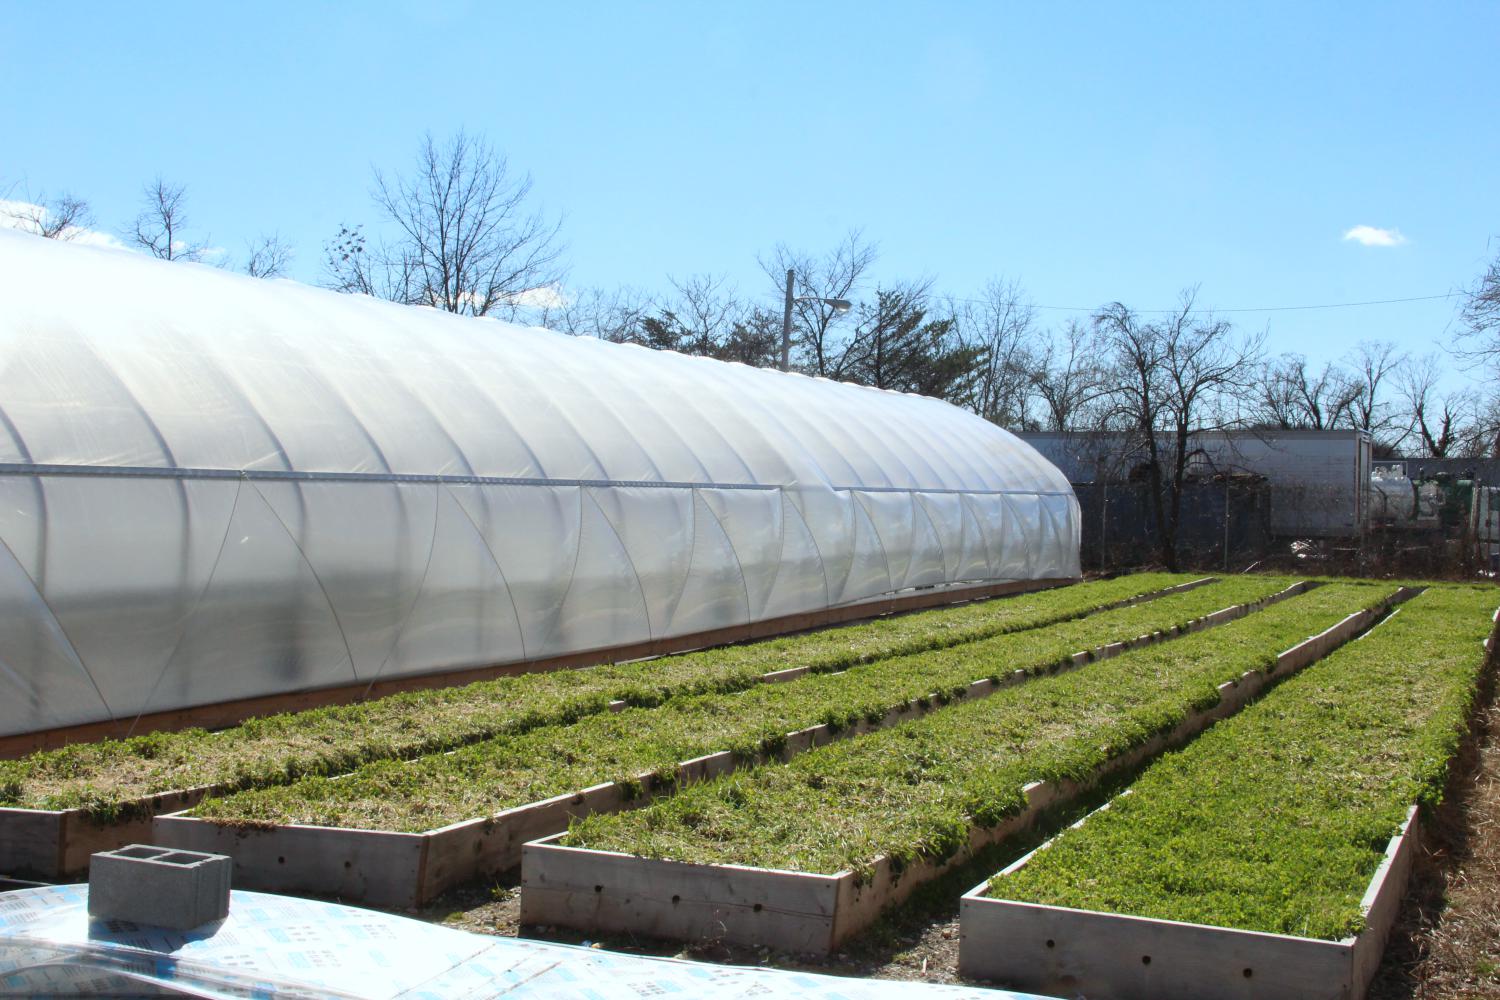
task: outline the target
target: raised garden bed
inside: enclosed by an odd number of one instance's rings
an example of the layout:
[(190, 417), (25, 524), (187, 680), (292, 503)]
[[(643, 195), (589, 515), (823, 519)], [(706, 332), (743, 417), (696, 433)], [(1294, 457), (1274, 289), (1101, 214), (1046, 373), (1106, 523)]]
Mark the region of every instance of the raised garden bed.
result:
[(1431, 588), (1374, 630), (1189, 746), (1150, 767), (1125, 795), (967, 894), (962, 902), (960, 964), (963, 975), (1045, 993), (1171, 1000), (1209, 996), (1362, 997), (1374, 973), (1410, 871), (1420, 827), (1419, 810), (1439, 797), (1493, 638), (1492, 610), (1500, 598), (1495, 588)]
[[(989, 695), (1034, 674), (1108, 658), (1128, 649), (1231, 620), (1299, 592), (1304, 585), (1262, 578), (1245, 578), (1080, 620), (929, 653), (877, 661), (850, 670), (732, 694), (676, 699), (660, 707), (586, 719), (570, 727), (539, 730), (407, 764), (391, 762), (370, 765), (342, 778), (320, 779), (211, 800), (189, 814), (158, 817), (153, 838), (158, 842), (233, 854), (240, 883), (269, 889), (319, 892), (409, 906), (459, 882), (516, 865), (524, 842), (565, 828), (570, 818), (642, 803), (655, 794), (768, 757), (785, 758), (843, 735), (867, 732), (917, 716), (956, 698)], [(289, 861), (301, 856), (342, 857), (338, 865)], [(1102, 639), (1108, 644), (1078, 652), (1079, 646)]]
[(1235, 711), (1272, 681), (1301, 668), (1359, 633), (1410, 591), (1336, 583), (1233, 624), (1158, 648), (1136, 651), (1085, 670), (1037, 680), (902, 726), (698, 786), (636, 812), (577, 820), (567, 834), (524, 846), (522, 922), (611, 931), (827, 952), (875, 920), (882, 911), (981, 846), (1003, 840), (1113, 772), (1133, 767)]
[(930, 610), (973, 604), (1076, 584), (1080, 578), (1041, 578), (993, 583), (935, 585), (748, 623), (527, 660), (384, 678), (256, 696), (16, 734), (0, 737), (0, 759), (18, 759), (34, 753), (76, 745), (128, 740), (136, 734), (163, 734), (180, 731), (220, 731), (273, 715), (298, 715), (318, 709), (364, 703), (401, 694), (461, 687), (505, 677), (578, 669), (667, 657), (706, 649), (727, 647)]
[(372, 760), (410, 758), (631, 706), (652, 705), (683, 694), (736, 691), (793, 674), (832, 672), (857, 664), (1041, 627), (1112, 608), (1149, 601), (1211, 582), (1181, 574), (1145, 574), (879, 620), (840, 628), (641, 662), (502, 678), (462, 688), (406, 693), (363, 704), (272, 716), (213, 733), (200, 730), (153, 734), (41, 752), (0, 766), (0, 870), (57, 877), (83, 870), (91, 853), (145, 837), (152, 814), (188, 808), (207, 794), (288, 783), (306, 775), (342, 774)]

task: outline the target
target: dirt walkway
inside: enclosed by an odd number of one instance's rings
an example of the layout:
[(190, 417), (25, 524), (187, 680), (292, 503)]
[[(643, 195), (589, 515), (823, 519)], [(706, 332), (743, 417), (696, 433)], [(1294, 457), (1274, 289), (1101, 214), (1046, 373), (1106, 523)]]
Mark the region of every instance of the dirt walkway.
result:
[(1488, 691), (1475, 720), (1474, 737), (1466, 743), (1443, 804), (1427, 826), (1412, 882), (1378, 977), (1370, 993), (1372, 1000), (1465, 1000), (1472, 998), (1500, 998), (1500, 699), (1492, 672)]

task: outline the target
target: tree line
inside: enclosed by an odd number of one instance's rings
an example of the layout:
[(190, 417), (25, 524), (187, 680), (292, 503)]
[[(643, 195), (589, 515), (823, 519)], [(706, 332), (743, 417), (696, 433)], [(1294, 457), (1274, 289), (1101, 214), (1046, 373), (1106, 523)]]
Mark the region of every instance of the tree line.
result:
[[(560, 221), (532, 207), (532, 181), (484, 139), (460, 132), (444, 141), (424, 136), (413, 165), (400, 173), (373, 172), (372, 206), (379, 225), (348, 221), (323, 244), (323, 283), (330, 288), (470, 315), (529, 320), (559, 331), (763, 367), (780, 365), (785, 275), (794, 274), (790, 368), (805, 374), (940, 398), (1015, 430), (1120, 431), (1139, 436), (1159, 496), (1174, 505), (1196, 431), (1229, 428), (1354, 428), (1371, 433), (1379, 453), (1447, 457), (1500, 456), (1500, 394), (1444, 385), (1444, 375), (1455, 364), (1500, 374), (1500, 255), (1464, 295), (1460, 335), (1449, 352), (1414, 355), (1389, 342), (1363, 342), (1344, 359), (1318, 362), (1300, 354), (1268, 355), (1264, 334), (1240, 329), (1199, 304), (1196, 288), (1185, 289), (1174, 309), (1143, 312), (1117, 301), (1060, 323), (1045, 324), (1019, 283), (997, 278), (969, 297), (941, 296), (930, 279), (874, 280), (879, 247), (857, 229), (821, 252), (779, 245), (757, 258), (766, 282), (746, 293), (716, 274), (669, 277), (663, 290), (585, 288), (562, 293), (566, 269)], [(122, 243), (159, 258), (233, 265), (256, 277), (285, 275), (293, 249), (275, 233), (248, 242), (240, 259), (214, 248), (189, 217), (186, 187), (157, 178), (143, 188), (140, 213), (117, 233)], [(10, 204), (11, 225), (52, 238), (71, 239), (95, 227), (88, 202), (65, 195)], [(1175, 523), (1174, 511), (1160, 510), (1158, 524)], [(830, 304), (837, 299), (855, 303), (846, 313)]]

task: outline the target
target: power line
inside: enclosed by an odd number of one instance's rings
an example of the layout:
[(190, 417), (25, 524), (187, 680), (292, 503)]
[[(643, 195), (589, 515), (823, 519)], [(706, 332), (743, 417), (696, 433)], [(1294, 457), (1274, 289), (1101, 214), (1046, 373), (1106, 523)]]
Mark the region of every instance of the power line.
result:
[[(1261, 307), (1215, 308), (1188, 309), (1189, 314), (1257, 313), (1320, 310), (1362, 307), (1449, 299), (1459, 296), (1460, 292), (1455, 291), (1442, 294), (1390, 299), (1332, 303)], [(1099, 306), (1088, 307), (1035, 304), (1030, 307), (1041, 310), (1093, 313), (1098, 311)], [(1179, 309), (1132, 309), (1131, 312), (1139, 314), (1178, 314)], [(987, 304), (984, 300), (955, 298), (951, 301), (982, 305)]]

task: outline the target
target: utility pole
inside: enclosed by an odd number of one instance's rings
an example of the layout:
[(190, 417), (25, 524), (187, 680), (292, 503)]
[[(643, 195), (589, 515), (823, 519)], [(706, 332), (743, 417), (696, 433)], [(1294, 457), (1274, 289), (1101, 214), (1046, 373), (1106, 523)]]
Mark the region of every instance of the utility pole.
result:
[(832, 309), (834, 313), (841, 314), (850, 311), (852, 304), (849, 300), (808, 296), (794, 297), (794, 284), (795, 274), (793, 269), (788, 269), (786, 273), (784, 310), (782, 331), (780, 371), (789, 371), (790, 345), (793, 305), (797, 302), (814, 302)]
[(794, 298), (793, 294), (794, 286), (794, 270), (788, 269), (786, 273), (784, 310), (781, 343), (780, 369), (784, 372), (789, 371), (790, 339)]

